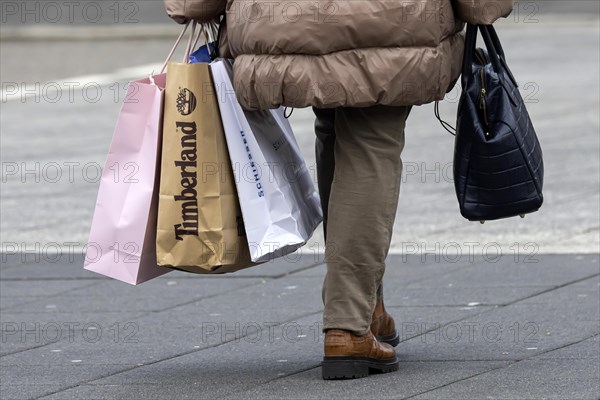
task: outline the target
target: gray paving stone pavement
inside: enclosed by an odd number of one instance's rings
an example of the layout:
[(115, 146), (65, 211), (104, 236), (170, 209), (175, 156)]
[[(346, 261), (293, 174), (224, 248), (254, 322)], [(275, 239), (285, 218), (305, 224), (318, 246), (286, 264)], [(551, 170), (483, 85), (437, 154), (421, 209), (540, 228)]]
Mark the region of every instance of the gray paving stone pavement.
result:
[[(2, 179), (0, 198), (1, 257), (0, 270), (0, 399), (484, 399), (600, 399), (600, 79), (600, 24), (598, 1), (519, 1), (517, 17), (497, 24), (513, 71), (519, 80), (546, 155), (546, 204), (539, 214), (482, 225), (466, 222), (459, 216), (449, 176), (453, 142), (433, 119), (431, 106), (416, 107), (408, 123), (404, 182), (385, 282), (385, 302), (396, 320), (402, 342), (397, 349), (401, 364), (399, 372), (351, 381), (322, 382), (319, 365), (322, 356), (321, 285), (325, 272), (321, 232), (299, 254), (228, 276), (203, 276), (174, 271), (135, 288), (84, 270), (81, 249), (87, 239), (97, 188), (93, 166), (103, 164), (126, 81), (140, 75), (140, 66), (147, 69), (160, 63), (172, 40), (166, 37), (149, 40), (35, 41), (35, 34), (69, 28), (70, 24), (39, 24), (29, 41), (0, 40), (1, 83), (101, 82), (102, 94), (96, 103), (77, 91), (72, 102), (65, 94), (59, 101), (2, 99), (0, 112)], [(311, 110), (296, 110), (292, 123), (309, 166), (314, 169), (312, 118)], [(101, 3), (102, 8), (138, 3), (140, 26), (163, 26), (164, 18), (160, 1)], [(54, 183), (42, 169), (56, 162), (64, 178)], [(450, 122), (457, 104), (451, 93), (441, 109)], [(31, 26), (12, 20), (0, 27), (26, 31)], [(8, 164), (41, 171), (7, 173)], [(98, 26), (111, 29), (108, 13)], [(76, 163), (72, 181), (65, 163)], [(83, 30), (91, 25), (80, 19), (73, 23)], [(22, 62), (43, 53), (43, 62)]]
[[(322, 382), (318, 374), (322, 347), (320, 286), (324, 272), (324, 265), (305, 260), (282, 269), (282, 274), (230, 277), (202, 277), (175, 272), (135, 288), (87, 273), (74, 279), (81, 268), (81, 259), (62, 263), (59, 278), (35, 278), (32, 272), (35, 264), (23, 265), (24, 280), (18, 280), (18, 263), (0, 270), (2, 289), (17, 283), (31, 283), (32, 293), (17, 285), (1, 293), (2, 315), (1, 398), (93, 399), (146, 398), (152, 399), (221, 398), (350, 398), (355, 399), (410, 398), (521, 399), (530, 398), (597, 398), (600, 394), (598, 368), (600, 361), (600, 275), (598, 254), (579, 255), (540, 255), (538, 264), (507, 262), (497, 266), (480, 258), (460, 264), (421, 260), (420, 256), (391, 256), (386, 274), (385, 296), (391, 313), (396, 317), (402, 342), (397, 351), (402, 364), (398, 373), (350, 382)], [(30, 302), (5, 305), (3, 301), (17, 297), (29, 298)], [(481, 279), (487, 269), (490, 280)]]
[[(457, 399), (467, 393), (474, 398), (498, 399), (531, 398), (558, 399), (595, 399), (598, 395), (598, 387), (597, 378), (600, 371), (598, 365), (592, 365), (586, 360), (572, 360), (568, 365), (568, 373), (563, 372), (567, 366), (562, 362), (553, 360), (541, 362), (534, 359), (511, 364), (507, 367), (478, 375), (414, 397), (419, 400), (438, 399)], [(581, 381), (596, 382), (589, 386), (581, 385)]]

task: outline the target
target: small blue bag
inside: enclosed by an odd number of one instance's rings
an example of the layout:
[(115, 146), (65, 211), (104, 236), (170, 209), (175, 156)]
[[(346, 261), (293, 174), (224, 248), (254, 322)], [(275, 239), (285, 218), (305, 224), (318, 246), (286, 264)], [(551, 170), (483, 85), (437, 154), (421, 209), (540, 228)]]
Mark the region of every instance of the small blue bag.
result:
[(191, 64), (200, 63), (211, 63), (211, 54), (214, 50), (217, 42), (212, 42), (212, 43), (202, 46), (197, 50), (191, 54), (190, 54), (189, 58)]

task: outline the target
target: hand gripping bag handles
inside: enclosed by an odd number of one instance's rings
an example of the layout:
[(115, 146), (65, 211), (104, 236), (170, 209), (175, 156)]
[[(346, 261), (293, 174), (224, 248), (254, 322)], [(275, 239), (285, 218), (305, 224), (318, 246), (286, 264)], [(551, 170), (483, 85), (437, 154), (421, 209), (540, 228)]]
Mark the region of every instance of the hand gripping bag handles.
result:
[[(127, 283), (135, 285), (169, 272), (170, 269), (158, 267), (156, 259), (156, 232), (158, 201), (158, 167), (160, 156), (164, 92), (166, 75), (161, 72), (148, 78), (131, 82), (128, 87), (127, 92), (116, 126), (101, 180), (87, 248), (84, 268)], [(186, 30), (186, 25), (168, 57), (170, 59)], [(132, 174), (122, 174), (128, 170)]]
[(322, 220), (321, 206), (318, 195), (288, 121), (284, 118), (283, 109), (260, 111), (244, 111), (237, 101), (232, 84), (232, 66), (230, 61), (218, 60), (210, 64), (219, 100), (219, 106), (227, 140), (229, 152), (236, 176), (236, 182), (252, 259), (256, 262), (265, 261), (291, 253), (306, 243)]
[(165, 96), (158, 225), (157, 232), (157, 256), (159, 265), (197, 273), (220, 273), (231, 272), (254, 265), (251, 261), (232, 170), (212, 79), (208, 63), (189, 64), (189, 60), (195, 28), (194, 22), (184, 63), (168, 63)]
[[(507, 65), (503, 49), (493, 26), (468, 25), (462, 77), (463, 92), (459, 104), (454, 159), (454, 182), (461, 213), (467, 219), (481, 222), (531, 213), (537, 211), (543, 203), (543, 155), (538, 139), (515, 80)], [(487, 50), (475, 49), (478, 29), (482, 34)]]

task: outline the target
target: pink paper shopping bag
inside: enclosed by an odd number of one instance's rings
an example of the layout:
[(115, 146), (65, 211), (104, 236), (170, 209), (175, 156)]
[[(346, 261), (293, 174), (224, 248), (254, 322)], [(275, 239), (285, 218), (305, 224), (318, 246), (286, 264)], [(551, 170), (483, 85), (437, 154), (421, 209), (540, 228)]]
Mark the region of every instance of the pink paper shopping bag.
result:
[[(137, 285), (173, 270), (157, 266), (156, 247), (156, 240), (162, 134), (164, 93), (166, 81), (165, 69), (189, 26), (189, 21), (183, 29), (163, 66), (160, 74), (130, 83), (117, 123), (100, 184), (86, 255), (84, 268), (130, 284)], [(192, 43), (193, 33), (187, 46)]]
[(85, 269), (99, 273), (124, 282), (135, 285), (169, 272), (170, 269), (157, 266), (156, 257), (156, 235), (159, 167), (164, 91), (166, 75), (162, 74), (130, 83), (118, 120), (101, 181), (86, 254)]

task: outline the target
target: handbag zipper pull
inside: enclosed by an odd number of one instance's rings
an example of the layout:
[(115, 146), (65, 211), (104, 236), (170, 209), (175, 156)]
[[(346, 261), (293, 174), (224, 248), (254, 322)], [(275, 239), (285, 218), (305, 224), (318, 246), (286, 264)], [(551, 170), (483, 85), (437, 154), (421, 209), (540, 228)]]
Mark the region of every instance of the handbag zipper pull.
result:
[[(480, 68), (481, 86), (482, 86), (481, 91), (480, 109), (482, 110), (483, 115), (485, 123), (487, 129), (489, 129), (489, 124), (487, 116), (486, 92), (485, 85), (484, 72), (483, 67), (481, 70)], [(485, 135), (487, 137), (491, 136), (490, 135), (489, 131), (486, 130)]]

